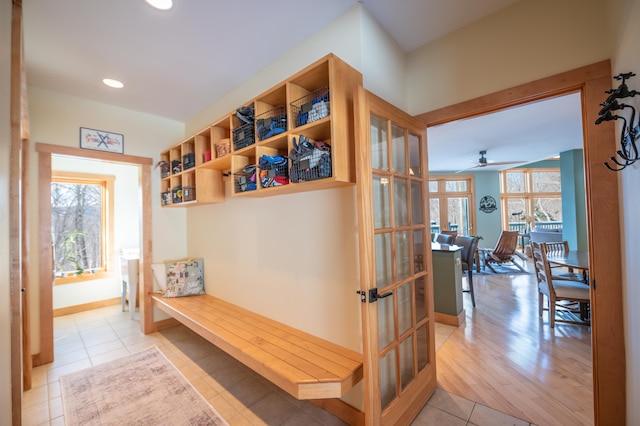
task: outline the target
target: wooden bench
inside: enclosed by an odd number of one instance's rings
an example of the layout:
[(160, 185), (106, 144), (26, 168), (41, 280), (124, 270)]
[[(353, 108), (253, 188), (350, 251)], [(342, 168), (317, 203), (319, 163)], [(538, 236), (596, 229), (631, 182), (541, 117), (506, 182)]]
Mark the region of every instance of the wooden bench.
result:
[(174, 298), (164, 298), (158, 294), (151, 294), (155, 305), (201, 336), (298, 399), (315, 399), (340, 398), (363, 378), (363, 362), (361, 354), (244, 309), (209, 295)]

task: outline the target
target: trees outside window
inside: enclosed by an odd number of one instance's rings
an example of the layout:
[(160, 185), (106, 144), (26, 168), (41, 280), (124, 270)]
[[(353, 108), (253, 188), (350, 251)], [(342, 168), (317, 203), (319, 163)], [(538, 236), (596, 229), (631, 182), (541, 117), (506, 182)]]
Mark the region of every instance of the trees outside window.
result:
[(51, 190), (51, 217), (54, 272), (57, 284), (97, 278), (107, 271), (108, 259), (108, 244), (110, 233), (108, 217), (112, 212), (113, 176), (109, 176), (73, 173), (55, 172), (52, 177)]
[(438, 233), (443, 230), (457, 231), (461, 235), (473, 235), (475, 223), (474, 209), (469, 207), (475, 205), (474, 196), (474, 192), (475, 184), (473, 175), (430, 175), (429, 187), (431, 232)]
[(513, 169), (500, 172), (501, 176), (501, 197), (503, 217), (502, 216), (503, 228), (523, 232), (536, 226), (547, 228), (562, 228), (562, 220), (561, 177), (559, 168), (537, 169), (526, 169)]

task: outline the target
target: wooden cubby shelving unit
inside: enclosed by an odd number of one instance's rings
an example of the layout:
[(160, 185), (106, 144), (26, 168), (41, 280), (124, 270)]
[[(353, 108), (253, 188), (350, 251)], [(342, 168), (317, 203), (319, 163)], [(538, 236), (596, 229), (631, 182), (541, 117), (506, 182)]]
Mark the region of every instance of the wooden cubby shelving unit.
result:
[[(258, 134), (258, 125), (253, 126), (255, 143), (238, 149), (234, 148), (234, 131), (239, 132), (241, 123), (234, 110), (183, 141), (161, 152), (160, 160), (170, 164), (169, 173), (162, 173), (161, 179), (162, 205), (182, 207), (225, 202), (223, 174), (229, 173), (233, 183), (231, 197), (261, 197), (330, 188), (355, 183), (354, 158), (353, 97), (356, 87), (362, 84), (362, 75), (333, 54), (329, 54), (243, 105), (253, 107), (256, 118), (269, 116), (272, 111), (287, 111), (287, 131), (261, 140)], [(293, 140), (299, 140), (301, 134), (313, 141), (323, 141), (331, 146), (331, 177), (272, 187), (262, 187), (258, 178), (255, 190), (242, 192), (236, 183), (242, 174), (242, 169), (248, 165), (257, 165), (261, 155), (288, 156), (293, 146)], [(297, 118), (293, 112), (292, 104), (306, 96), (313, 97), (315, 92), (325, 87), (329, 90), (328, 116), (297, 126)], [(229, 152), (218, 157), (216, 146), (226, 140), (229, 144)], [(194, 167), (185, 169), (185, 156), (194, 155)], [(180, 168), (173, 169), (179, 160)]]

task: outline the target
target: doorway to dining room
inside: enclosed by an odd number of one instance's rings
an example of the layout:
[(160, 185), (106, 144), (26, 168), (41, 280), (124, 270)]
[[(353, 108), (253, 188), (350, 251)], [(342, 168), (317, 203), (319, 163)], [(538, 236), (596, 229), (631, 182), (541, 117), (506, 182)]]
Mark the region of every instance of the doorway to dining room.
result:
[[(582, 121), (584, 132), (584, 160), (587, 213), (589, 234), (589, 252), (591, 267), (591, 299), (592, 313), (591, 342), (593, 381), (593, 422), (598, 425), (616, 418), (624, 423), (625, 377), (624, 352), (623, 320), (621, 312), (614, 308), (622, 303), (620, 248), (617, 177), (609, 171), (605, 170), (600, 159), (605, 158), (615, 145), (614, 126), (596, 127), (591, 117), (597, 117), (598, 104), (603, 92), (611, 86), (611, 67), (608, 60), (595, 64), (472, 100), (417, 116), (429, 127), (492, 112), (533, 101), (538, 101), (572, 92), (579, 91), (582, 98)], [(564, 328), (551, 332), (541, 326), (537, 340), (542, 341), (550, 339), (560, 346)], [(518, 352), (506, 352), (502, 359), (488, 361), (518, 363)], [(543, 352), (539, 360), (541, 369), (552, 359), (545, 357)], [(522, 344), (525, 352), (527, 345), (536, 345), (540, 343), (534, 340)], [(607, 204), (609, 209), (597, 209), (592, 206)], [(513, 324), (509, 321), (503, 324), (507, 328)], [(615, 330), (605, 334), (602, 330)], [(467, 392), (479, 392), (477, 388)], [(594, 286), (597, 278), (598, 286)], [(593, 245), (598, 240), (598, 246)]]

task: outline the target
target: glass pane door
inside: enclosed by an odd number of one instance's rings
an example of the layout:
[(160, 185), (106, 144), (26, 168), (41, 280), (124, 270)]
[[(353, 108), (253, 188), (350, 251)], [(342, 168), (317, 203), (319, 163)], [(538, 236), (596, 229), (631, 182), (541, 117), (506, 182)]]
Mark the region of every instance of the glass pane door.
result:
[[(404, 113), (390, 118), (384, 114), (397, 110), (377, 97), (373, 103), (364, 89), (359, 88), (358, 101), (365, 92), (366, 105), (381, 103), (377, 111), (367, 110), (368, 116), (357, 115), (360, 137), (356, 137), (359, 180), (357, 189), (361, 263), (361, 291), (367, 296), (362, 304), (365, 371), (365, 414), (368, 424), (408, 424), (435, 388), (435, 357), (433, 327), (433, 286), (430, 271), (431, 248), (427, 232), (428, 178), (426, 171), (426, 146), (424, 126)], [(377, 299), (370, 296), (372, 288), (378, 294)]]
[(448, 197), (447, 201), (448, 211), (447, 209), (448, 223), (448, 229), (452, 231), (457, 231), (459, 235), (471, 235), (470, 231), (469, 214), (469, 197)]

